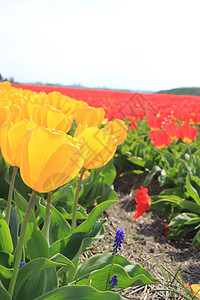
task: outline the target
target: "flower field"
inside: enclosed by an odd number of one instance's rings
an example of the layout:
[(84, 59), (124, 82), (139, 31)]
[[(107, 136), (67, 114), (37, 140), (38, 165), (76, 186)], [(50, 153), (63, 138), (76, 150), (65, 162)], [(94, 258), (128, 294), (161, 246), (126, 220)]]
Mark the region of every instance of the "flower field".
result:
[[(169, 240), (179, 240), (190, 236), (193, 246), (200, 246), (200, 152), (199, 145), (200, 97), (137, 93), (121, 91), (102, 90), (14, 84), (3, 82), (0, 86), (0, 111), (1, 115), (0, 130), (1, 151), (0, 166), (1, 179), (0, 184), (1, 221), (0, 232), (0, 299), (14, 299), (18, 300), (37, 299), (125, 299), (120, 292), (130, 287), (156, 285), (157, 279), (140, 264), (131, 262), (120, 253), (127, 233), (121, 226), (117, 231), (113, 242), (113, 252), (97, 253), (84, 260), (84, 255), (93, 241), (102, 238), (105, 233), (105, 220), (101, 214), (117, 202), (117, 196), (113, 186), (116, 176), (116, 168), (124, 170), (119, 176), (143, 174), (144, 180), (135, 197), (136, 209), (130, 220), (130, 231), (133, 222), (145, 213), (149, 207), (165, 215), (167, 220), (163, 233)], [(198, 284), (179, 282), (180, 287), (183, 291), (181, 295), (188, 299), (198, 296)], [(148, 189), (155, 179), (162, 188), (160, 193), (149, 196)]]

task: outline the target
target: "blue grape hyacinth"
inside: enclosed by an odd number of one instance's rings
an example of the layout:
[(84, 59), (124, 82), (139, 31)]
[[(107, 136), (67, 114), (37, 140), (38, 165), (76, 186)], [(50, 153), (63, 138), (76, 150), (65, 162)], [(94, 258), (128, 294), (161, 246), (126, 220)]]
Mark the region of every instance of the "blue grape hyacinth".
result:
[(116, 233), (116, 234), (113, 247), (114, 247), (112, 255), (113, 254), (114, 256), (115, 252), (117, 254), (119, 249), (120, 251), (121, 249), (121, 244), (123, 243), (125, 235), (123, 229), (121, 228), (117, 230)]
[(26, 264), (26, 262), (21, 262), (19, 268), (20, 268)]
[(116, 275), (115, 273), (109, 282), (109, 286), (110, 284), (111, 288), (114, 288), (118, 283), (117, 273)]

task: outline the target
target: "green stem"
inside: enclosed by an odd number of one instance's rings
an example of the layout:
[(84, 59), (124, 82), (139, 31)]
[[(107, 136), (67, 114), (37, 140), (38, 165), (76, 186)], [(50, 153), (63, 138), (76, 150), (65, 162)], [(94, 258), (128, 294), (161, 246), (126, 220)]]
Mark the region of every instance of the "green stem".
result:
[(9, 227), (10, 217), (11, 210), (12, 198), (13, 192), (15, 180), (18, 169), (18, 167), (16, 166), (14, 166), (11, 179), (9, 190), (8, 197), (8, 199), (6, 213), (6, 220)]
[(24, 241), (26, 230), (29, 218), (36, 196), (37, 192), (33, 190), (32, 193), (32, 194), (28, 203), (24, 217), (23, 223), (22, 224), (21, 231), (16, 250), (14, 264), (14, 268), (12, 277), (10, 283), (8, 291), (12, 297), (14, 290), (18, 274), (22, 256), (22, 252)]
[(109, 274), (107, 278), (106, 287), (106, 291), (108, 289), (109, 281), (113, 267), (115, 261), (116, 255), (117, 254), (115, 250), (115, 252), (113, 256), (112, 263), (110, 269)]
[(76, 224), (76, 215), (78, 203), (78, 197), (81, 184), (81, 183), (85, 170), (87, 170), (83, 167), (81, 171), (81, 172), (78, 182), (75, 195), (73, 210), (72, 218), (71, 233), (72, 234), (74, 232)]
[(132, 217), (131, 219), (131, 223), (128, 233), (127, 232), (126, 237), (128, 237), (132, 228), (134, 220), (133, 219)]
[(46, 213), (44, 222), (43, 231), (45, 237), (46, 237), (48, 225), (49, 220), (50, 208), (52, 193), (52, 191), (48, 193), (47, 198)]

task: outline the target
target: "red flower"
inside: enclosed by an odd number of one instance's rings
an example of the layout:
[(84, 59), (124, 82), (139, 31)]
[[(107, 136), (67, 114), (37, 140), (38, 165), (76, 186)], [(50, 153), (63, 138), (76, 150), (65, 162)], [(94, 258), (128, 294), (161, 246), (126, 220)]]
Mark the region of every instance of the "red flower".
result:
[(178, 126), (180, 134), (180, 138), (181, 138), (183, 142), (187, 143), (191, 143), (192, 141), (196, 139), (198, 131), (198, 128), (193, 126), (190, 126), (186, 124), (182, 124)]
[(161, 129), (157, 131), (150, 131), (149, 136), (151, 140), (151, 143), (156, 147), (160, 149), (161, 149), (171, 144), (172, 142), (169, 135), (164, 131), (166, 130)]
[(179, 127), (174, 124), (174, 123), (170, 123), (168, 124), (164, 124), (164, 129), (166, 133), (170, 136), (171, 140), (171, 141), (178, 140), (180, 137), (180, 132), (178, 128)]
[(154, 116), (150, 115), (147, 118), (147, 122), (149, 127), (151, 131), (156, 131), (160, 129), (162, 125), (163, 120), (164, 119), (158, 116)]
[(141, 189), (139, 189), (137, 190), (137, 194), (135, 198), (136, 204), (137, 202), (136, 208), (136, 212), (133, 217), (135, 219), (136, 219), (142, 215), (142, 214), (146, 212), (146, 210), (150, 207), (151, 203), (150, 197), (149, 197), (148, 193), (148, 189), (142, 186)]

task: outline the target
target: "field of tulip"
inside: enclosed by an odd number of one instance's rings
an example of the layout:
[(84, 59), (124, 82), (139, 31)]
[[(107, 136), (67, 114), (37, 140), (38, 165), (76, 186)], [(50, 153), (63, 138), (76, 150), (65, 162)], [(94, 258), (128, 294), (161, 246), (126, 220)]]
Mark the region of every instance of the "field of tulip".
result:
[[(0, 210), (0, 299), (10, 300), (75, 299), (127, 299), (119, 293), (129, 287), (156, 284), (157, 280), (140, 264), (134, 264), (120, 254), (127, 233), (121, 227), (117, 229), (113, 243), (113, 250), (109, 253), (96, 254), (84, 260), (84, 254), (92, 242), (104, 236), (105, 220), (102, 216), (103, 212), (117, 202), (117, 197), (112, 184), (116, 177), (116, 168), (126, 168), (126, 172), (120, 176), (130, 174), (145, 174), (144, 184), (138, 190), (135, 199), (137, 205), (132, 220), (137, 219), (147, 211), (150, 206), (157, 211), (166, 215), (169, 221), (165, 228), (165, 233), (170, 240), (177, 240), (191, 235), (193, 246), (200, 246), (200, 182), (199, 139), (198, 124), (200, 124), (200, 97), (136, 93), (119, 91), (86, 89), (14, 84), (3, 82), (0, 86), (0, 111), (1, 115), (0, 132), (1, 149), (0, 168)], [(148, 196), (148, 187), (155, 178), (163, 188), (160, 194)], [(186, 299), (198, 292), (199, 286), (181, 284)]]

